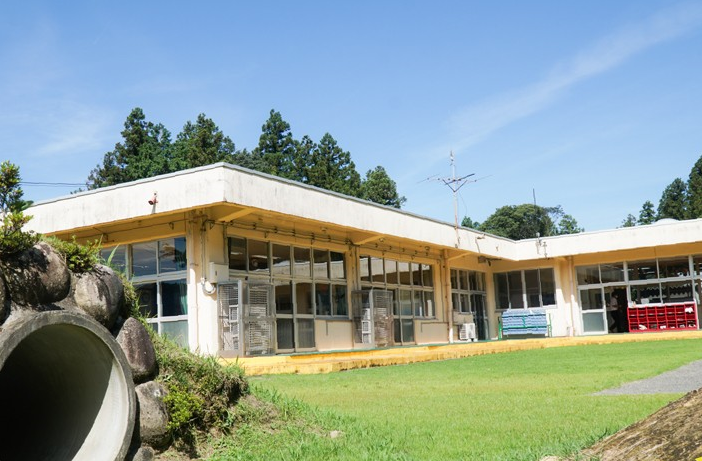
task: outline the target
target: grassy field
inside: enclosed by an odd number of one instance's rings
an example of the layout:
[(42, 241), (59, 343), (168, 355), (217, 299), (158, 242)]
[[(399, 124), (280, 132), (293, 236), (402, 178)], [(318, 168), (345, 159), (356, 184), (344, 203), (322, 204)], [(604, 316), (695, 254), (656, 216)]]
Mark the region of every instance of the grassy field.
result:
[[(219, 440), (213, 459), (388, 460), (536, 460), (547, 454), (562, 455), (572, 453), (617, 430), (648, 415), (679, 395), (619, 396), (591, 396), (593, 392), (660, 373), (702, 357), (702, 339), (623, 344), (568, 347), (480, 356), (456, 360), (360, 370), (324, 375), (278, 375), (251, 379), (260, 400), (276, 404), (268, 407), (243, 404), (241, 410), (249, 422), (240, 425), (234, 437)], [(337, 437), (330, 437), (330, 431), (340, 431)]]

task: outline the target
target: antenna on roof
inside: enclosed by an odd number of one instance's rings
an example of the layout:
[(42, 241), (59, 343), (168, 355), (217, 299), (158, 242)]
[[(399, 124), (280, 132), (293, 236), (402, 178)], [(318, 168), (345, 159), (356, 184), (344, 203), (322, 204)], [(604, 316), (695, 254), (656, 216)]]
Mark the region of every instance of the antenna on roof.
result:
[(475, 175), (474, 173), (458, 177), (456, 176), (455, 159), (453, 152), (451, 150), (450, 155), (451, 177), (436, 177), (439, 175), (435, 175), (426, 179), (427, 180), (434, 180), (439, 181), (450, 188), (453, 194), (454, 208), (454, 223), (456, 235), (456, 247), (458, 247), (460, 243), (458, 216), (458, 192), (465, 184), (475, 182), (480, 179), (471, 180), (467, 179)]

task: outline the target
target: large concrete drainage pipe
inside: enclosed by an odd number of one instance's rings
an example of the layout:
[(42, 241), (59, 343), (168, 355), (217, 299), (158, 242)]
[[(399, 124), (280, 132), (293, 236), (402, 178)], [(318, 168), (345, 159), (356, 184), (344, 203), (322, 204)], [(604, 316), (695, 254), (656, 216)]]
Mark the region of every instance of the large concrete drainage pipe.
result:
[(109, 332), (92, 319), (65, 311), (41, 312), (16, 321), (0, 330), (0, 460), (120, 460), (125, 457), (130, 444), (135, 418), (135, 398), (131, 372), (121, 349)]

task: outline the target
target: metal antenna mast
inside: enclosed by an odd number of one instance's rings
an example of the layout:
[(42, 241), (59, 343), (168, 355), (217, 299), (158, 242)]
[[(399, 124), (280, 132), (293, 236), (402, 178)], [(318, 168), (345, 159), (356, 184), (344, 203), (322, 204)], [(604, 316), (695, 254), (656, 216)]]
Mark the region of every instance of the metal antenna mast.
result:
[(458, 216), (458, 191), (466, 184), (474, 181), (470, 181), (467, 179), (475, 175), (474, 173), (459, 177), (456, 176), (455, 161), (453, 152), (451, 151), (450, 155), (451, 173), (451, 177), (445, 178), (427, 178), (430, 179), (435, 179), (441, 182), (450, 188), (453, 194), (454, 208), (454, 221), (456, 236), (456, 247), (458, 247), (460, 243)]

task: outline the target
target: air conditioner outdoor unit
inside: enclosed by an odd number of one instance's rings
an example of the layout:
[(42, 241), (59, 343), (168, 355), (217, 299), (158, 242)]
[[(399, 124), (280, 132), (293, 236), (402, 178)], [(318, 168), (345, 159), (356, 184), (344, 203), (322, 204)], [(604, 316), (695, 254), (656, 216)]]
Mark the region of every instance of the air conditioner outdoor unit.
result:
[(459, 341), (476, 341), (476, 330), (475, 323), (464, 323), (459, 325)]

